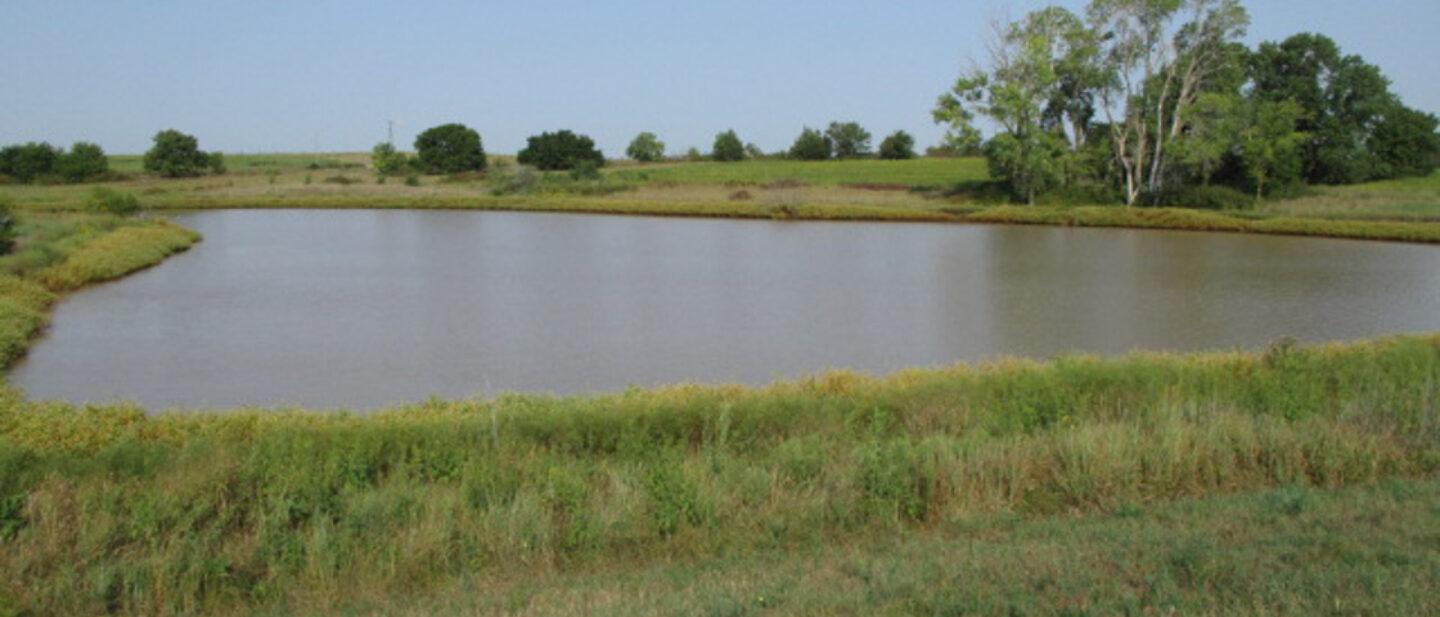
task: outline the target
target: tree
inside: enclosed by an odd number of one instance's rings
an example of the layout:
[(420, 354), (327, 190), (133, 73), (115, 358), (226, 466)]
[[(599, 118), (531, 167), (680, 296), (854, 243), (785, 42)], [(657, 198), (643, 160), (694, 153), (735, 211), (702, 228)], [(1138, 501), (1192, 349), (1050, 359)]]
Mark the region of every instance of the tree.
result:
[(55, 163), (55, 171), (69, 182), (78, 182), (103, 175), (109, 171), (108, 161), (101, 146), (87, 142), (76, 142), (68, 152), (60, 154)]
[(635, 161), (645, 163), (658, 161), (664, 158), (665, 144), (659, 140), (655, 134), (650, 132), (642, 132), (632, 140), (626, 150), (627, 156)]
[(1390, 178), (1410, 176), (1414, 177), (1427, 176), (1437, 168), (1437, 157), (1440, 153), (1440, 136), (1437, 132), (1437, 119), (1435, 115), (1414, 110), (1397, 104), (1386, 115), (1383, 121), (1375, 128), (1372, 141), (1379, 160), (1376, 176)]
[(880, 144), (878, 154), (880, 159), (897, 160), (910, 159), (916, 156), (913, 137), (903, 130), (899, 130), (886, 137)]
[(1301, 168), (1299, 149), (1307, 137), (1295, 130), (1296, 121), (1303, 112), (1297, 103), (1290, 101), (1270, 101), (1251, 99), (1241, 106), (1242, 127), (1239, 133), (1239, 146), (1242, 165), (1255, 190), (1256, 199), (1261, 199), (1269, 187), (1299, 179)]
[(154, 137), (154, 145), (144, 154), (143, 165), (145, 170), (168, 178), (197, 176), (210, 166), (210, 155), (200, 150), (195, 137), (172, 129), (159, 131)]
[(1302, 108), (1295, 129), (1309, 136), (1302, 148), (1304, 180), (1312, 183), (1345, 184), (1422, 172), (1425, 167), (1415, 168), (1406, 163), (1435, 155), (1435, 130), (1425, 130), (1424, 114), (1407, 108), (1388, 90), (1389, 82), (1377, 68), (1355, 55), (1343, 55), (1336, 42), (1322, 35), (1305, 33), (1293, 36), (1280, 43), (1262, 42), (1250, 63), (1254, 97), (1269, 102), (1293, 101)]
[(719, 162), (735, 162), (744, 160), (746, 155), (743, 143), (733, 130), (728, 130), (716, 135), (712, 148), (712, 158)]
[(44, 142), (30, 142), (22, 145), (13, 145), (0, 149), (0, 173), (21, 182), (26, 183), (55, 172), (56, 162), (62, 151)]
[(824, 160), (829, 159), (832, 153), (832, 144), (827, 136), (817, 130), (804, 127), (788, 152), (790, 158), (800, 160)]
[(1052, 7), (1031, 13), (1018, 22), (1001, 27), (990, 49), (991, 69), (988, 73), (978, 69), (958, 79), (950, 91), (940, 97), (933, 113), (936, 121), (950, 123), (953, 132), (963, 135), (976, 133), (972, 123), (976, 114), (987, 116), (1001, 128), (985, 150), (991, 176), (1006, 183), (1016, 198), (1034, 204), (1037, 194), (1064, 184), (1069, 146), (1062, 129), (1047, 121), (1047, 107), (1061, 98), (1061, 72), (1074, 51), (1090, 44), (1090, 33), (1076, 16), (1063, 8)]
[(848, 122), (844, 123), (832, 122), (826, 130), (826, 135), (833, 144), (835, 158), (856, 158), (870, 154), (870, 143), (871, 135), (855, 122)]
[[(1087, 9), (1093, 37), (1102, 43), (1099, 57), (1103, 72), (1111, 77), (1097, 92), (1109, 126), (1115, 159), (1123, 175), (1125, 203), (1133, 205), (1145, 191), (1156, 195), (1163, 188), (1167, 143), (1182, 136), (1184, 114), (1202, 93), (1206, 83), (1227, 67), (1234, 57), (1228, 53), (1230, 43), (1244, 36), (1250, 18), (1238, 0), (1093, 0)], [(1190, 20), (1175, 27), (1175, 17), (1188, 9)]]
[(404, 170), (409, 162), (405, 154), (399, 152), (390, 142), (379, 142), (372, 148), (371, 163), (376, 172), (381, 175), (390, 175), (397, 174)]
[(458, 123), (450, 123), (427, 129), (416, 137), (414, 144), (418, 166), (424, 172), (434, 174), (451, 174), (469, 171), (484, 171), (487, 165), (487, 159), (480, 136), (476, 131)]
[(532, 165), (541, 170), (566, 170), (576, 168), (582, 161), (592, 161), (597, 168), (603, 166), (605, 162), (603, 154), (594, 146), (594, 142), (588, 136), (578, 135), (568, 130), (562, 130), (552, 133), (548, 132), (527, 138), (527, 147), (518, 153), (517, 161), (522, 164)]

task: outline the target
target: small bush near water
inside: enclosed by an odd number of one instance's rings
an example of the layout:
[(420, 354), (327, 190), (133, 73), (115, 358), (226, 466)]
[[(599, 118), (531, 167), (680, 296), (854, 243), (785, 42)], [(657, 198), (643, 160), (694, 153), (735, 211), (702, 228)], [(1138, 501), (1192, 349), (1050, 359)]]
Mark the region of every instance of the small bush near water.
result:
[[(0, 390), (0, 572), (0, 593), (35, 614), (188, 614), (238, 611), (331, 612), (361, 602), (428, 594), (454, 583), (604, 571), (730, 555), (781, 554), (844, 542), (883, 542), (931, 530), (962, 534), (980, 521), (1108, 514), (1131, 521), (1166, 502), (1285, 487), (1267, 516), (1281, 521), (1323, 508), (1311, 491), (1406, 478), (1435, 479), (1440, 472), (1440, 340), (1431, 336), (1316, 347), (1278, 344), (1267, 352), (1062, 358), (1048, 363), (1015, 360), (874, 378), (838, 371), (766, 388), (681, 386), (578, 399), (515, 395), (480, 401), (432, 401), (369, 415), (249, 411), (153, 415), (127, 405), (91, 406), (29, 402)], [(1268, 593), (1213, 569), (1218, 552), (1198, 538), (1171, 546), (1175, 578), (1159, 578), (1168, 594), (1239, 593), (1234, 602)], [(950, 586), (954, 597), (896, 584), (871, 587), (884, 573), (860, 564), (855, 584), (913, 599), (920, 614), (1002, 601), (964, 595), (993, 587)], [(1126, 589), (1130, 567), (1120, 563), (1104, 579)], [(1167, 598), (1142, 597), (1136, 606), (1166, 606)], [(783, 603), (783, 588), (759, 594)], [(490, 598), (487, 589), (472, 589), (465, 597)], [(916, 561), (905, 572), (932, 572)]]
[(95, 187), (91, 192), (86, 204), (87, 210), (97, 213), (121, 216), (129, 216), (137, 213), (141, 210), (141, 206), (134, 194), (117, 191), (104, 187)]

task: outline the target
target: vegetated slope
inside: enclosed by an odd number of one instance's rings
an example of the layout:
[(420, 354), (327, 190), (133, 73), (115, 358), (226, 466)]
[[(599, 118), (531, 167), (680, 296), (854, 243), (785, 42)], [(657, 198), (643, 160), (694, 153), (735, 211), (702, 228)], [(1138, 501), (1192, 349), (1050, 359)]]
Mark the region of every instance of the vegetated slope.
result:
[[(1189, 513), (1156, 505), (1280, 487), (1280, 513), (1331, 499), (1313, 491), (1406, 478), (1397, 491), (1429, 494), (1440, 466), (1440, 336), (1308, 348), (1282, 342), (1261, 353), (1062, 358), (1048, 363), (1018, 361), (870, 378), (841, 371), (765, 388), (682, 386), (587, 398), (508, 396), (482, 401), (433, 401), (367, 416), (261, 411), (152, 416), (135, 407), (30, 403), (11, 392), (0, 403), (0, 597), (37, 615), (339, 611), (390, 606), (399, 598), (427, 597), (479, 604), (503, 586), (524, 584), (515, 602), (537, 595), (562, 604), (578, 578), (602, 570), (685, 572), (686, 564), (717, 563), (718, 589), (785, 595), (754, 578), (767, 562), (799, 569), (791, 551), (823, 560), (835, 546), (840, 567), (880, 594), (865, 601), (888, 612), (935, 612), (946, 606), (1002, 606), (965, 593), (1000, 594), (1053, 615), (1072, 603), (1135, 608), (1283, 606), (1316, 607), (1307, 594), (1331, 586), (1346, 601), (1424, 608), (1435, 561), (1407, 543), (1427, 541), (1389, 525), (1343, 525), (1356, 507), (1345, 499), (1326, 514), (1326, 533), (1353, 547), (1374, 533), (1396, 549), (1347, 571), (1325, 550), (1318, 558), (1303, 548), (1317, 535), (1282, 520), (1277, 549), (1295, 555), (1272, 585), (1256, 586), (1244, 564), (1218, 557), (1230, 540), (1182, 535), (1164, 546), (1170, 569), (1147, 579), (1146, 547), (1109, 548), (1102, 533), (1078, 531), (1064, 562), (1099, 568), (1067, 575), (1039, 567), (1050, 543), (1029, 537), (1030, 565), (950, 597), (920, 589), (924, 581), (957, 582), (942, 564), (995, 563), (1009, 520), (1048, 525), (1048, 517), (1161, 512), (1137, 531), (1155, 538), (1195, 524), (1223, 534), (1223, 502)], [(1387, 584), (1353, 589), (1344, 582), (1382, 575), (1423, 582), (1397, 591)], [(1419, 499), (1397, 498), (1396, 510), (1420, 523), (1435, 515)], [(902, 554), (921, 555), (932, 540), (945, 553), (933, 563), (882, 557), (893, 544)], [(759, 610), (765, 601), (726, 597), (733, 611)], [(1091, 580), (1104, 582), (1104, 597), (1084, 595)], [(975, 559), (950, 554), (978, 540)], [(1084, 557), (1091, 552), (1116, 555), (1114, 563)], [(1014, 580), (1041, 586), (1016, 593)]]

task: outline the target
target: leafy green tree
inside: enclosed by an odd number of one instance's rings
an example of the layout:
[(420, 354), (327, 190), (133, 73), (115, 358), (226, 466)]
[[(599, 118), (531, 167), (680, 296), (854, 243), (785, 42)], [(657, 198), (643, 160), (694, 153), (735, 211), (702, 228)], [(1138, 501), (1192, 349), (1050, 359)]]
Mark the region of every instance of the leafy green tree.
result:
[(400, 152), (390, 142), (379, 142), (372, 148), (371, 159), (372, 166), (378, 174), (387, 176), (398, 174), (405, 170), (409, 164), (408, 156)]
[(1257, 200), (1263, 197), (1267, 189), (1275, 185), (1288, 183), (1299, 179), (1301, 168), (1300, 148), (1307, 136), (1294, 130), (1296, 121), (1304, 112), (1297, 103), (1290, 101), (1269, 101), (1252, 99), (1240, 108), (1243, 118), (1239, 138), (1240, 156), (1244, 170), (1254, 187)]
[(172, 129), (159, 131), (154, 137), (154, 145), (144, 155), (143, 166), (146, 171), (170, 178), (197, 176), (210, 167), (210, 156), (198, 148), (198, 142), (195, 137)]
[(60, 154), (55, 163), (55, 171), (69, 182), (78, 182), (97, 177), (103, 175), (109, 171), (108, 160), (102, 148), (95, 144), (87, 142), (76, 142), (68, 152)]
[(560, 130), (553, 133), (547, 132), (527, 138), (527, 147), (518, 153), (517, 161), (522, 164), (532, 165), (540, 170), (572, 170), (585, 161), (590, 161), (597, 167), (603, 167), (605, 160), (603, 154), (595, 146), (592, 139), (584, 135), (578, 135), (568, 130)]
[(826, 130), (826, 134), (833, 146), (835, 158), (854, 158), (869, 155), (871, 135), (856, 122), (832, 122)]
[(30, 142), (22, 145), (13, 145), (0, 149), (0, 173), (21, 182), (27, 183), (43, 176), (53, 174), (61, 151), (47, 143), (41, 142)]
[(1197, 98), (1196, 102), (1184, 111), (1182, 118), (1187, 128), (1184, 138), (1171, 144), (1173, 158), (1182, 166), (1190, 171), (1193, 178), (1198, 179), (1201, 185), (1207, 185), (1234, 149), (1236, 137), (1244, 127), (1243, 110), (1248, 101), (1236, 92), (1206, 92)]
[(659, 161), (664, 158), (665, 144), (659, 140), (655, 134), (650, 132), (642, 132), (631, 141), (626, 150), (627, 156), (633, 160), (644, 163)]
[(1070, 50), (1088, 39), (1088, 31), (1077, 17), (1063, 8), (1053, 7), (1028, 14), (1025, 18), (1004, 28), (992, 53), (991, 72), (978, 71), (959, 79), (949, 92), (940, 97), (934, 115), (937, 121), (948, 122), (957, 134), (975, 133), (972, 123), (977, 113), (994, 121), (1001, 128), (985, 150), (991, 176), (1006, 183), (1016, 198), (1032, 204), (1038, 194), (1063, 185), (1069, 151), (1068, 143), (1060, 129), (1046, 122), (1046, 107), (1058, 97), (1061, 84), (1060, 69)]
[(1296, 122), (1296, 130), (1309, 136), (1303, 147), (1303, 176), (1308, 183), (1345, 184), (1422, 172), (1404, 162), (1425, 159), (1425, 152), (1436, 152), (1425, 144), (1434, 143), (1435, 131), (1424, 131), (1424, 114), (1407, 109), (1389, 89), (1389, 82), (1377, 68), (1355, 55), (1344, 55), (1334, 41), (1320, 34), (1298, 34), (1279, 43), (1263, 42), (1252, 58), (1253, 97), (1270, 102), (1292, 101), (1300, 105), (1302, 112)]
[(719, 162), (735, 162), (744, 160), (746, 155), (745, 149), (741, 140), (733, 130), (728, 130), (716, 135), (712, 148), (712, 158)]
[[(1093, 0), (1087, 8), (1090, 37), (1099, 44), (1098, 57), (1105, 84), (1096, 91), (1100, 109), (1105, 113), (1116, 161), (1121, 171), (1125, 202), (1133, 205), (1144, 193), (1157, 194), (1163, 190), (1168, 144), (1183, 137), (1185, 112), (1198, 98), (1208, 84), (1234, 60), (1231, 44), (1244, 36), (1250, 18), (1238, 0)], [(1190, 15), (1190, 21), (1176, 23), (1180, 15)]]
[(1383, 177), (1427, 176), (1435, 170), (1440, 152), (1440, 136), (1437, 132), (1437, 119), (1435, 115), (1418, 111), (1398, 104), (1386, 114), (1385, 119), (1374, 129), (1373, 142), (1379, 161), (1376, 176)]
[(914, 138), (904, 131), (900, 130), (886, 137), (879, 146), (878, 155), (880, 159), (897, 160), (910, 159), (916, 156), (914, 149)]
[(792, 145), (788, 153), (790, 158), (800, 160), (825, 160), (830, 158), (834, 149), (828, 137), (817, 130), (805, 127)]
[(414, 144), (418, 166), (424, 172), (434, 174), (450, 174), (471, 171), (484, 171), (487, 165), (487, 159), (480, 135), (474, 130), (462, 124), (450, 123), (430, 128), (417, 135)]

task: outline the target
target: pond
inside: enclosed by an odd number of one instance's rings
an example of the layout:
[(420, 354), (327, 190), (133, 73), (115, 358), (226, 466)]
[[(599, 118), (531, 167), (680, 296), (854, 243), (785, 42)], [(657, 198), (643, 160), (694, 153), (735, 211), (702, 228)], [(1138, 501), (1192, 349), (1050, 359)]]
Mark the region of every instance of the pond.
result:
[(1114, 354), (1136, 349), (1179, 351), (1262, 347), (1282, 335), (1311, 342), (1440, 329), (1440, 248), (1338, 240), (1179, 232), (998, 226), (742, 221), (446, 211), (257, 211), (208, 211), (173, 218), (205, 235), (205, 242), (149, 271), (71, 295), (57, 307), (49, 333), (9, 377), (33, 398), (101, 402), (133, 400), (149, 408), (267, 406), (367, 409), (434, 396), (457, 398), (506, 392), (586, 393), (688, 381), (761, 384), (839, 367), (875, 373), (1014, 355), (1048, 357), (1071, 352)]

